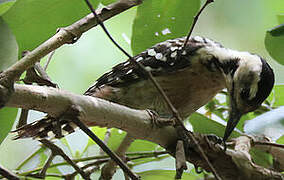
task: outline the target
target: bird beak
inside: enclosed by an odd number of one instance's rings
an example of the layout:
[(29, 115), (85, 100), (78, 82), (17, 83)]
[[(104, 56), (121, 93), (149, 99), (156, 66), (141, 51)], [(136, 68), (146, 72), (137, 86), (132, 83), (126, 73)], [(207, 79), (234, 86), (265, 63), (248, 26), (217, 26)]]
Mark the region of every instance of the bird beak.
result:
[(229, 119), (227, 123), (226, 130), (225, 128), (225, 133), (223, 138), (223, 142), (227, 142), (226, 141), (229, 137), (233, 131), (240, 119), (242, 115), (241, 111), (237, 108), (236, 102), (234, 98), (231, 98), (230, 105), (231, 106), (229, 115)]

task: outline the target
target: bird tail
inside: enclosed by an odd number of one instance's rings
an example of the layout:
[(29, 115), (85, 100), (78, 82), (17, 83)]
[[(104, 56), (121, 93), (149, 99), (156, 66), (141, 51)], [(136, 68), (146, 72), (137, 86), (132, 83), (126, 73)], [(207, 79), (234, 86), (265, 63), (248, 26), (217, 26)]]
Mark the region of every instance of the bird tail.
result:
[(76, 126), (77, 127), (74, 123), (69, 120), (65, 118), (55, 118), (48, 116), (44, 117), (44, 118), (29, 124), (23, 126), (11, 132), (13, 133), (17, 133), (17, 134), (14, 138), (14, 139), (31, 138), (35, 139), (40, 138), (38, 139), (45, 138), (53, 138), (53, 137), (57, 138), (61, 138), (75, 131)]

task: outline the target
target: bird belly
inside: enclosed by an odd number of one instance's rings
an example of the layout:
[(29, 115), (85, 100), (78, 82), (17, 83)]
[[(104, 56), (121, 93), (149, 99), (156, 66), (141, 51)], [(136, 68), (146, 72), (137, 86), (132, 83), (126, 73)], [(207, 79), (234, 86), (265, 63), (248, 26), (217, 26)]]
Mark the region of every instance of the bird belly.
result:
[[(214, 72), (209, 71), (207, 68), (201, 65), (196, 65), (192, 68), (188, 68), (188, 69), (173, 73), (162, 76), (155, 77), (158, 82), (169, 98), (174, 106), (180, 113), (183, 119), (185, 118), (205, 104), (209, 101), (221, 90), (225, 87), (223, 78), (222, 74), (216, 71)], [(126, 87), (112, 88), (113, 93), (109, 100), (130, 107), (138, 109), (150, 109), (155, 111), (161, 116), (171, 117), (171, 112), (168, 107), (161, 95), (149, 80), (143, 80)]]

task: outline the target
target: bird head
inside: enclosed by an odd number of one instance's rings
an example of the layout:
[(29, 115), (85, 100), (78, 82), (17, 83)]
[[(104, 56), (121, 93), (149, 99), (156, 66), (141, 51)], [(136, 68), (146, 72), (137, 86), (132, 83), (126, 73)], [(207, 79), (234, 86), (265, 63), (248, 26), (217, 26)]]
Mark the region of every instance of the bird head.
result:
[(224, 142), (227, 140), (239, 121), (242, 115), (253, 111), (257, 109), (268, 96), (273, 88), (274, 82), (274, 74), (272, 69), (266, 61), (262, 58), (256, 55), (245, 52), (239, 52), (239, 55), (234, 57), (235, 65), (228, 72), (228, 74), (225, 74), (226, 84), (229, 93), (230, 101), (230, 106), (229, 119), (226, 128), (223, 140)]

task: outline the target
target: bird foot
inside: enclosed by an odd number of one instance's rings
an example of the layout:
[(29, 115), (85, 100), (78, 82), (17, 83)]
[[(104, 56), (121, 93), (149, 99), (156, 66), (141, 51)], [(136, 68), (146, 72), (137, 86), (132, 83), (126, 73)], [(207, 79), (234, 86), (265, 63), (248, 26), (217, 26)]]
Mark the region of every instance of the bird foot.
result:
[(156, 128), (161, 128), (167, 126), (173, 126), (174, 124), (174, 118), (164, 118), (159, 116), (158, 113), (152, 110), (146, 109), (146, 110), (151, 117), (152, 123), (153, 128), (158, 127)]
[(218, 144), (224, 147), (224, 149), (222, 150), (226, 151), (227, 147), (227, 145), (225, 141), (220, 137), (214, 134), (207, 134), (206, 136), (209, 141), (214, 142), (214, 145)]
[(220, 137), (214, 134), (207, 134), (206, 136), (208, 140), (214, 142), (214, 144), (218, 144), (222, 145), (223, 141), (224, 140)]

